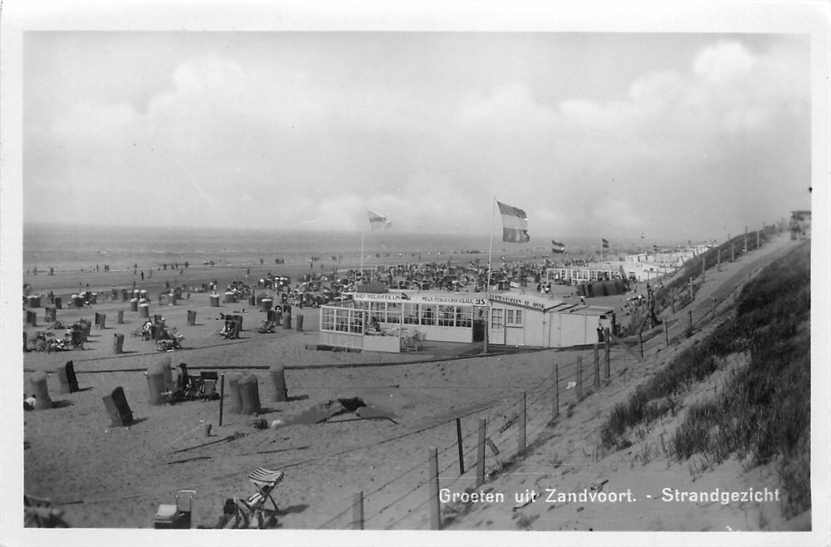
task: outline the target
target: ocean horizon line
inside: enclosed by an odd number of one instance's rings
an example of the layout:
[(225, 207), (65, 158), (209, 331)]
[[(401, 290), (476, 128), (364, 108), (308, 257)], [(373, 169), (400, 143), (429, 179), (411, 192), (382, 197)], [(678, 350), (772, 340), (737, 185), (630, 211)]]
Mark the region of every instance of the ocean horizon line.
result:
[[(259, 234), (268, 234), (332, 236), (348, 236), (360, 237), (362, 231), (355, 229), (332, 229), (247, 227), (243, 226), (230, 227), (224, 226), (198, 226), (177, 224), (153, 225), (128, 225), (102, 224), (86, 222), (29, 220), (22, 222), (24, 237), (28, 228), (38, 230), (54, 228), (68, 228), (80, 230), (97, 230), (130, 231), (151, 230), (155, 231), (178, 230), (185, 232), (198, 232), (203, 234), (207, 232), (229, 232)], [(550, 246), (552, 240), (578, 242), (582, 245), (588, 242), (604, 238), (629, 246), (636, 244), (646, 245), (645, 241), (637, 236), (622, 236), (550, 235), (536, 236), (532, 236), (531, 241), (514, 245), (521, 247)], [(488, 233), (424, 232), (396, 230), (372, 231), (368, 229), (362, 232), (375, 238), (381, 234), (394, 238), (453, 238), (488, 241), (490, 237)], [(655, 239), (649, 238), (650, 243), (659, 242), (663, 245), (684, 244), (684, 240), (677, 238), (667, 238)], [(499, 245), (503, 243), (494, 230), (494, 245)]]

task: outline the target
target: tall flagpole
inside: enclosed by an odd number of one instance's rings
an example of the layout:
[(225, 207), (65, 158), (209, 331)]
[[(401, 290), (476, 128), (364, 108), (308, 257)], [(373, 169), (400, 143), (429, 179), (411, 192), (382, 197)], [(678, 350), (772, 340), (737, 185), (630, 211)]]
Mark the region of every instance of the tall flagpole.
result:
[[(364, 262), (364, 238), (365, 230), (361, 229), (361, 244), (360, 265), (360, 269), (361, 279), (362, 283), (366, 283), (363, 278)], [(356, 284), (357, 286), (357, 281)]]
[(489, 327), (491, 320), (492, 307), (490, 295), (490, 286), (492, 270), (492, 259), (494, 223), (496, 204), (495, 196), (492, 197), (492, 215), (490, 229), (489, 257), (488, 262), (487, 284), (485, 290), (488, 306), (488, 311), (484, 327), (483, 350), (483, 354), (488, 352)]
[(486, 292), (487, 294), (490, 290), (490, 286), (492, 266), (493, 235), (493, 229), (495, 214), (496, 201), (494, 195), (492, 202), (492, 215), (490, 227), (490, 238), (489, 251), (488, 270)]

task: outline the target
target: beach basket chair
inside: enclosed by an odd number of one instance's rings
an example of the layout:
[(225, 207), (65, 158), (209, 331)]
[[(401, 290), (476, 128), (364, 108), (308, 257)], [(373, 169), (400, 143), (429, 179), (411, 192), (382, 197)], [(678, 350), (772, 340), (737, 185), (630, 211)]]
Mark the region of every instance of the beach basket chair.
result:
[[(259, 529), (266, 527), (265, 512), (271, 513), (269, 520), (273, 523), (276, 519), (276, 514), (278, 507), (271, 494), (276, 487), (284, 479), (284, 473), (281, 471), (271, 470), (263, 467), (259, 467), (248, 474), (248, 478), (257, 491), (246, 499), (240, 499), (239, 502), (250, 517), (256, 517)], [(273, 506), (273, 510), (266, 509), (266, 503), (269, 499)]]
[(218, 373), (215, 371), (201, 371), (198, 381), (199, 387), (198, 395), (201, 400), (209, 400), (218, 399), (219, 395), (216, 390), (216, 387), (218, 379)]

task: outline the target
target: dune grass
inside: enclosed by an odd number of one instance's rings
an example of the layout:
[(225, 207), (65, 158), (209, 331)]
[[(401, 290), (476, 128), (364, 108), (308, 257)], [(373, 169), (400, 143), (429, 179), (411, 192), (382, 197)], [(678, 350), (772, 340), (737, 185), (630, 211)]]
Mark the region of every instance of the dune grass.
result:
[(732, 353), (750, 352), (749, 364), (731, 377), (719, 396), (713, 400), (692, 405), (670, 443), (675, 457), (683, 460), (697, 453), (705, 454), (711, 461), (718, 462), (735, 453), (757, 465), (776, 461), (785, 496), (784, 514), (790, 517), (810, 507), (810, 248), (808, 241), (769, 266), (754, 280), (745, 287), (739, 297), (735, 317), (722, 322), (712, 334), (699, 344), (684, 351), (662, 371), (636, 390), (627, 401), (616, 406), (600, 433), (605, 446), (617, 446), (628, 428), (653, 421), (675, 409), (675, 399), (690, 384), (704, 379), (717, 369), (721, 358)]

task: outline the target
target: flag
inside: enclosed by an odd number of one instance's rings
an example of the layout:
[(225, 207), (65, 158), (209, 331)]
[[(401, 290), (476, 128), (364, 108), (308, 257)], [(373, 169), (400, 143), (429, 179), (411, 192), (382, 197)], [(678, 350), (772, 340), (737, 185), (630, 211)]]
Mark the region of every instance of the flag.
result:
[(556, 253), (560, 254), (566, 252), (566, 247), (563, 243), (552, 240), (552, 253)]
[(389, 221), (387, 217), (378, 214), (372, 211), (368, 210), (369, 222), (371, 231), (374, 231), (383, 229), (387, 229), (391, 226), (391, 222)]
[(497, 201), (498, 208), (502, 217), (503, 229), (503, 242), (510, 242), (523, 243), (531, 240), (527, 229), (527, 215), (523, 210)]
[(607, 239), (603, 238), (601, 238), (602, 246), (602, 248), (606, 249), (609, 248), (609, 242)]

